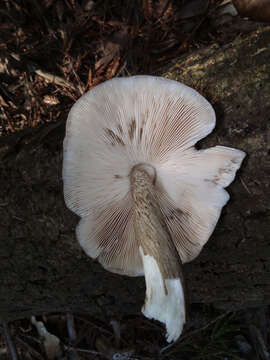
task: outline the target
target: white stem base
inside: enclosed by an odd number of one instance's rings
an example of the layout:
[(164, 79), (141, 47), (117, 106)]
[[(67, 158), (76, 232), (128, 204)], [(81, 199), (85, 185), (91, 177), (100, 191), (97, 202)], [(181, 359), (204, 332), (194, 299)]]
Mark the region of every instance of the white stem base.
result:
[[(179, 278), (171, 279), (163, 279), (161, 272), (155, 259), (149, 255), (144, 255), (142, 248), (140, 246), (140, 252), (143, 262), (145, 276), (146, 290), (146, 296), (145, 303), (142, 309), (143, 314), (148, 318), (157, 320), (165, 324), (167, 332), (166, 337), (168, 342), (176, 341), (178, 339), (182, 332), (186, 317), (185, 310), (185, 303), (183, 287)], [(167, 294), (165, 291), (165, 286), (167, 290)]]

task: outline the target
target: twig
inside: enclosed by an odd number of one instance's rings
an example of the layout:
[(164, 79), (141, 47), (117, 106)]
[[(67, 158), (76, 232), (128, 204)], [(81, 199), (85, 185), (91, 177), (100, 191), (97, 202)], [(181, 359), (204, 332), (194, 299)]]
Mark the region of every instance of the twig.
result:
[[(73, 344), (76, 342), (77, 336), (75, 328), (73, 313), (67, 313), (66, 317), (67, 319), (67, 328), (70, 341), (71, 344)], [(77, 352), (75, 348), (69, 348), (69, 355), (71, 360), (75, 360), (79, 359), (78, 353)]]
[(192, 38), (203, 22), (205, 21), (206, 17), (205, 15), (194, 27), (191, 32), (187, 35), (186, 39), (182, 42), (178, 49), (178, 53), (179, 52), (186, 48), (188, 44), (188, 43)]
[(15, 131), (14, 127), (10, 118), (6, 111), (2, 105), (0, 105), (0, 109), (2, 112), (6, 120), (7, 120), (8, 128), (13, 134)]
[[(44, 359), (42, 355), (38, 352), (30, 345), (27, 343), (22, 339), (18, 336), (16, 336), (16, 340), (20, 343), (26, 348), (28, 352), (36, 358), (42, 360)], [(36, 342), (40, 345), (40, 341), (39, 341), (36, 339), (33, 340)]]
[(256, 352), (259, 358), (263, 360), (270, 360), (270, 355), (269, 351), (268, 351), (262, 335), (260, 330), (255, 326), (254, 325), (250, 325), (249, 329), (251, 336), (252, 341)]
[(111, 320), (110, 323), (112, 327), (114, 332), (114, 336), (117, 349), (118, 348), (119, 348), (121, 340), (121, 330), (119, 322), (115, 320)]
[(75, 342), (77, 337), (76, 331), (75, 329), (74, 318), (72, 313), (67, 313), (66, 317), (67, 319), (67, 328), (69, 337), (72, 342)]
[[(178, 344), (180, 343), (187, 338), (188, 338), (207, 329), (209, 327), (214, 324), (218, 321), (222, 319), (231, 313), (231, 311), (228, 311), (220, 315), (208, 323), (204, 326), (191, 332), (181, 337), (178, 343)], [(160, 350), (160, 354), (169, 349), (173, 346), (177, 344), (175, 342), (164, 347)]]
[(5, 322), (1, 325), (3, 325), (4, 335), (9, 349), (12, 360), (18, 360), (18, 357), (16, 349), (9, 332), (9, 328), (6, 322)]
[(252, 193), (251, 192), (244, 181), (240, 175), (239, 177), (240, 181), (243, 186), (247, 192), (247, 193), (251, 195)]
[(66, 87), (70, 89), (75, 90), (75, 89), (74, 85), (61, 77), (54, 75), (50, 73), (44, 71), (40, 69), (36, 69), (35, 72), (38, 75), (42, 77), (48, 81), (64, 87)]
[(0, 83), (0, 89), (11, 102), (16, 106), (16, 101), (12, 94), (3, 86)]
[(108, 335), (108, 336), (112, 336), (112, 332), (107, 330), (101, 326), (95, 324), (95, 322), (90, 320), (87, 318), (81, 317), (77, 315), (76, 318), (86, 323), (92, 325), (90, 326), (99, 330), (99, 331)]
[(70, 347), (68, 346), (64, 346), (65, 350), (69, 351), (71, 350), (75, 350), (79, 352), (87, 353), (95, 355), (103, 355), (102, 353), (97, 351), (89, 350), (78, 348)]

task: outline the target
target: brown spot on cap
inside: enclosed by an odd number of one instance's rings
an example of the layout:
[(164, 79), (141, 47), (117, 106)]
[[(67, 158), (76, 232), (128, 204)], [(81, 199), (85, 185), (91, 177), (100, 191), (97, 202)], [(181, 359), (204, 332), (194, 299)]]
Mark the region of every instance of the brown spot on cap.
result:
[(133, 140), (136, 127), (136, 121), (134, 117), (131, 121), (131, 122), (129, 126), (129, 136), (131, 141)]
[(139, 138), (139, 142), (141, 142), (142, 138), (143, 130), (142, 126), (140, 129)]
[(105, 130), (106, 134), (110, 139), (111, 141), (112, 139), (112, 145), (116, 145), (117, 143), (123, 146), (125, 146), (125, 144), (121, 138), (117, 135), (110, 129), (106, 128)]

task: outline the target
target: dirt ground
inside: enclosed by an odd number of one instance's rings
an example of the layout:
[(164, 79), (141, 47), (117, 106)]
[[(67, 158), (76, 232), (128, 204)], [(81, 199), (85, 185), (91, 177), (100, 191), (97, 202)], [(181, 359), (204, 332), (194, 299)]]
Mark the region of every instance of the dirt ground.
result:
[[(6, 0), (0, 4), (0, 186), (1, 191), (0, 210), (0, 261), (1, 265), (0, 320), (4, 322), (43, 313), (57, 313), (61, 319), (68, 312), (79, 314), (85, 319), (76, 318), (77, 329), (82, 329), (86, 322), (99, 327), (97, 333), (89, 335), (84, 348), (102, 349), (92, 340), (108, 330), (112, 339), (114, 335), (108, 324), (121, 310), (122, 329), (145, 330), (143, 334), (124, 339), (121, 348), (126, 344), (139, 350), (141, 358), (156, 355), (164, 344), (159, 336), (153, 348), (153, 328), (162, 331), (160, 326), (143, 320), (139, 313), (144, 297), (144, 281), (140, 278), (131, 279), (106, 272), (82, 252), (75, 238), (74, 231), (78, 220), (66, 207), (63, 200), (61, 175), (62, 161), (62, 145), (67, 114), (71, 106), (83, 93), (97, 84), (112, 77), (145, 73), (162, 75), (182, 81), (198, 90), (214, 105), (218, 120), (215, 132), (198, 146), (207, 147), (219, 144), (240, 148), (249, 154), (238, 177), (230, 189), (231, 201), (225, 209), (216, 231), (199, 258), (185, 268), (192, 303), (215, 304), (214, 314), (221, 329), (228, 329), (215, 311), (226, 308), (235, 309), (248, 305), (257, 306), (269, 304), (270, 289), (269, 240), (270, 233), (269, 182), (270, 167), (269, 126), (270, 101), (269, 92), (269, 52), (270, 32), (267, 28), (261, 38), (261, 24), (232, 18), (224, 23), (217, 23), (219, 1), (211, 1), (194, 16), (190, 16), (189, 10), (172, 1), (141, 1), (139, 6), (130, 1), (128, 7), (118, 1), (58, 1), (48, 0), (39, 3), (35, 1)], [(191, 332), (212, 322), (207, 316), (207, 320), (194, 320), (187, 330)], [(19, 328), (28, 329), (29, 321), (14, 324), (14, 335)], [(216, 356), (208, 349), (213, 359), (226, 358), (225, 352)], [(215, 340), (215, 323), (211, 334), (220, 348), (223, 340)], [(245, 36), (253, 30), (254, 34), (245, 44)], [(197, 342), (202, 347), (205, 340), (203, 335)], [(68, 334), (55, 331), (61, 339)], [(234, 336), (244, 334), (239, 330), (232, 332)], [(197, 354), (197, 358), (206, 359), (208, 355)], [(112, 354), (103, 353), (104, 358), (112, 358)], [(264, 341), (270, 336), (262, 331)], [(246, 56), (248, 48), (252, 56)]]

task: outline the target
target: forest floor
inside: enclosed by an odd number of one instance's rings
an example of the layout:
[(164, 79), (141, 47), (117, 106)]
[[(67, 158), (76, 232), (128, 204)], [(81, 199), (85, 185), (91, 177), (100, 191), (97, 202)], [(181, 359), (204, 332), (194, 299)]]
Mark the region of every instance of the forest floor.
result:
[[(158, 74), (175, 59), (195, 50), (213, 43), (225, 44), (230, 42), (236, 37), (254, 28), (254, 23), (239, 18), (221, 14), (221, 0), (199, 1), (142, 0), (138, 1), (100, 0), (45, 0), (41, 2), (33, 0), (3, 0), (0, 5), (0, 141), (16, 138), (16, 146), (26, 144), (29, 134), (37, 134), (37, 141), (64, 124), (70, 107), (85, 92), (101, 82), (116, 76), (127, 76), (137, 74)], [(167, 359), (255, 359), (270, 360), (266, 344), (270, 342), (269, 321), (269, 309), (261, 308), (227, 312), (204, 305), (192, 304), (192, 321), (183, 336), (175, 345), (167, 347), (164, 338), (164, 330), (160, 324), (151, 322), (141, 316), (116, 320), (108, 324), (83, 314), (50, 313), (36, 319), (44, 323), (43, 336), (39, 334), (35, 318), (19, 320), (0, 326), (0, 359), (27, 359), (148, 359), (152, 358)]]
[(64, 122), (71, 105), (85, 92), (101, 82), (116, 76), (127, 76), (137, 74), (158, 74), (173, 60), (188, 53), (213, 43), (226, 44), (257, 26), (254, 22), (223, 14), (224, 10), (220, 5), (224, 1), (212, 0), (199, 0), (174, 2), (169, 0), (143, 0), (139, 1), (99, 0), (94, 1), (90, 0), (79, 1), (71, 0), (46, 0), (39, 2), (32, 0), (3, 0), (0, 5), (0, 110), (0, 135), (12, 134), (24, 129), (30, 129), (39, 125), (50, 123), (60, 124)]
[[(219, 311), (208, 305), (192, 305), (192, 317), (189, 323), (188, 328), (176, 343), (168, 345), (165, 340), (164, 329), (159, 323), (150, 321), (142, 316), (128, 317), (106, 323), (84, 314), (56, 313), (51, 313), (41, 317), (14, 321), (8, 325), (3, 323), (0, 327), (3, 336), (0, 335), (0, 359), (10, 359), (10, 353), (14, 354), (11, 360), (20, 359), (69, 359), (73, 360), (77, 359), (138, 360), (154, 359), (187, 360), (191, 359), (206, 360), (214, 360), (269, 359), (269, 350), (266, 345), (269, 334), (269, 314), (265, 308), (229, 312)], [(7, 346), (5, 341), (9, 339)]]

